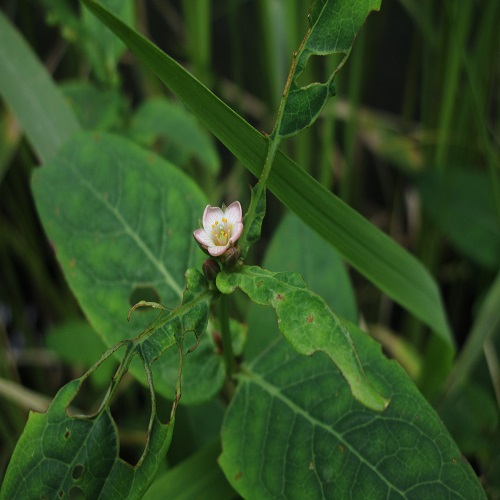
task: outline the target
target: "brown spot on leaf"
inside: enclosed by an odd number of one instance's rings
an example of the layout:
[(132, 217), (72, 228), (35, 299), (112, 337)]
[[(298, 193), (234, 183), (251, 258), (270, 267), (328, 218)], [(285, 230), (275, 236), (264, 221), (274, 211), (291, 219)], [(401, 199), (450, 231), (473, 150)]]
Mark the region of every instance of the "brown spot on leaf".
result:
[(70, 268), (74, 268), (76, 265), (76, 259), (72, 258), (72, 260), (71, 258), (68, 264)]
[(314, 470), (314, 465), (313, 461), (310, 461), (309, 466), (309, 470)]
[(313, 323), (314, 319), (313, 315), (309, 315), (306, 320), (308, 324), (309, 323)]
[(240, 470), (235, 476), (235, 480), (239, 480), (240, 479), (243, 477), (243, 474)]
[(258, 281), (256, 285), (257, 288), (259, 288), (263, 283), (262, 279), (261, 281)]
[(458, 459), (457, 458), (453, 458), (452, 461), (455, 465), (456, 464), (458, 463)]
[(280, 301), (281, 301), (285, 298), (284, 297), (281, 293), (279, 293), (275, 296), (275, 300)]
[(343, 453), (345, 449), (343, 445), (341, 444), (339, 444), (338, 447), (339, 452), (342, 453)]

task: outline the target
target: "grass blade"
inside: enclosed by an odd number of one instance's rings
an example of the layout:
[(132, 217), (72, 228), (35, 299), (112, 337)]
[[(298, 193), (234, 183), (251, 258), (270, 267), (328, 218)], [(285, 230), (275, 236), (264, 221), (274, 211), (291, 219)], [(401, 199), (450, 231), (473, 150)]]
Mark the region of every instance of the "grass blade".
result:
[[(451, 352), (453, 348), (453, 342), (436, 282), (419, 261), (358, 213), (327, 190), (294, 163), (290, 158), (279, 152), (269, 178), (268, 187), (282, 202), (335, 247), (350, 264), (387, 294), (430, 327), (440, 338)], [(168, 87), (255, 176), (259, 177), (267, 152), (268, 140), (225, 104), (174, 60), (145, 38), (127, 26), (93, 0), (81, 0), (85, 5), (124, 41), (140, 60), (149, 66)]]

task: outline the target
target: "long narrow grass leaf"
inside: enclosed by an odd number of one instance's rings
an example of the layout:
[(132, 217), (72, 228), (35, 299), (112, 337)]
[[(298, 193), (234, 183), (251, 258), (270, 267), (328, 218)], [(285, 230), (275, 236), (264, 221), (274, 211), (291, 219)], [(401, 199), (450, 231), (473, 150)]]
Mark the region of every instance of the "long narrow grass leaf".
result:
[[(278, 152), (267, 186), (282, 202), (335, 247), (350, 264), (369, 279), (383, 291), (425, 323), (452, 349), (453, 342), (438, 289), (434, 280), (419, 261), (345, 203), (324, 188), (283, 153)], [(168, 87), (255, 176), (259, 177), (266, 156), (268, 140), (225, 104), (174, 60), (145, 38), (121, 22), (93, 0), (81, 0), (85, 5), (121, 38), (143, 63), (147, 64)]]

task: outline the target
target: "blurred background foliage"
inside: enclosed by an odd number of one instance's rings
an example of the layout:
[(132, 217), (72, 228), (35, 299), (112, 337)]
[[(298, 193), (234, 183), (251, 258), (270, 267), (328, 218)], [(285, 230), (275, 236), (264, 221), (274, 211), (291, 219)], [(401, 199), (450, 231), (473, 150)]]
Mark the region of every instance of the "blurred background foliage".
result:
[[(499, 337), (500, 321), (500, 170), (499, 148), (500, 72), (498, 25), (500, 4), (497, 0), (384, 0), (381, 12), (371, 16), (358, 37), (348, 63), (336, 79), (337, 93), (315, 126), (285, 144), (286, 151), (298, 164), (424, 262), (440, 286), (459, 352), (445, 391), (435, 406), (492, 497), (500, 498), (500, 433), (498, 423), (500, 399)], [(7, 104), (0, 102), (0, 355), (0, 478), (31, 409), (43, 410), (60, 386), (90, 366), (103, 350), (103, 343), (86, 323), (66, 283), (38, 221), (30, 189), (30, 174), (39, 164)], [(118, 132), (165, 156), (196, 179), (212, 204), (239, 199), (247, 207), (252, 176), (167, 93), (160, 83), (95, 19), (75, 2), (52, 0), (1, 0), (1, 10), (19, 30), (62, 89), (84, 129)], [(271, 131), (293, 54), (307, 30), (308, 0), (108, 0), (102, 2), (188, 68), (199, 79), (260, 131)], [(425, 345), (422, 325), (354, 271), (350, 271), (362, 324), (382, 343), (388, 355), (395, 357), (415, 380), (419, 378)], [(223, 412), (220, 401), (207, 407), (180, 408), (178, 427), (168, 461), (174, 465), (217, 434)], [(140, 456), (146, 431), (140, 409), (146, 390), (130, 378), (117, 403), (117, 413), (126, 416), (120, 424), (123, 453)], [(251, 257), (256, 264), (266, 259), (266, 250), (285, 213), (281, 205), (270, 196), (263, 237)], [(325, 77), (335, 62), (330, 58), (317, 58), (300, 78), (303, 83)], [(100, 372), (101, 379), (93, 380), (88, 401), (101, 389), (108, 376)], [(241, 317), (246, 317), (245, 304), (241, 304)]]

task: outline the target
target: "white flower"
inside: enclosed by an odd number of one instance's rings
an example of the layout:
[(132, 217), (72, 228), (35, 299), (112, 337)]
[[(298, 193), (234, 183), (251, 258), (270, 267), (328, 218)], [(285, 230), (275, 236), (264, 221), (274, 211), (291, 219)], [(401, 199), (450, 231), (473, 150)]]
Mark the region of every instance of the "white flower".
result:
[(229, 247), (233, 246), (236, 241), (241, 235), (243, 229), (242, 216), (242, 210), (239, 202), (235, 201), (225, 208), (213, 207), (207, 205), (204, 212), (202, 221), (203, 227), (194, 231), (193, 235), (202, 248), (208, 251), (209, 254), (215, 257), (222, 255)]

